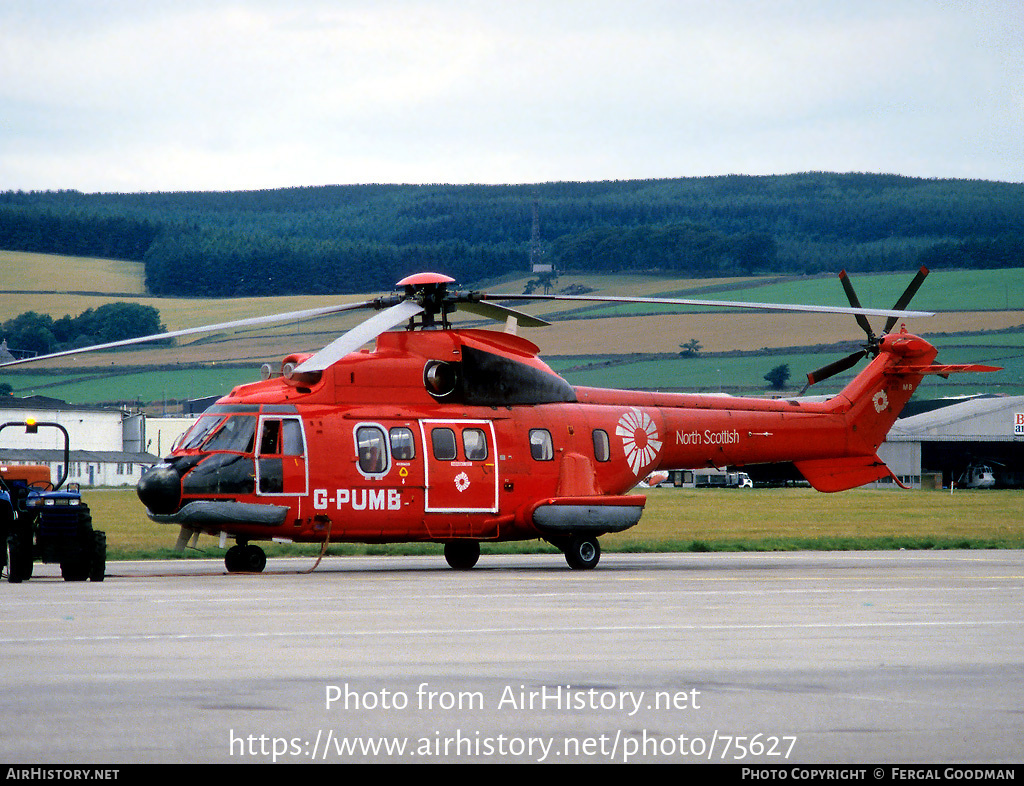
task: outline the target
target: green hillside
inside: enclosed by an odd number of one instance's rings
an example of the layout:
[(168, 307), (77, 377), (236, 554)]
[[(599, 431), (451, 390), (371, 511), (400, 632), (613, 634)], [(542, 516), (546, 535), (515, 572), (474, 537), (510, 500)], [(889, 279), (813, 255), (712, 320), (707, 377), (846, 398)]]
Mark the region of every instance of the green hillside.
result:
[[(814, 172), (766, 177), (737, 176), (520, 185), (358, 185), (216, 193), (86, 194), (75, 192), (0, 192), (0, 249), (136, 260), (144, 264), (146, 290), (152, 295), (221, 297), (351, 293), (381, 290), (407, 274), (425, 269), (447, 273), (465, 284), (527, 270), (536, 254), (562, 272), (658, 272), (680, 277), (814, 274), (845, 269), (863, 272), (913, 270), (922, 263), (934, 269), (1024, 268), (1024, 184), (911, 178), (889, 175)], [(536, 218), (538, 246), (530, 245)]]

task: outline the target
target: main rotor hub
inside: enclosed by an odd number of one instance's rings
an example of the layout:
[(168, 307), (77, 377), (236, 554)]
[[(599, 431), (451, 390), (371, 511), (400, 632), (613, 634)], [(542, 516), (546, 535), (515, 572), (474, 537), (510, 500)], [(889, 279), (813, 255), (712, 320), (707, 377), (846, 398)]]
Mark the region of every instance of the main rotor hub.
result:
[[(442, 327), (447, 328), (447, 315), (455, 309), (455, 305), (448, 295), (448, 284), (454, 283), (455, 279), (440, 273), (425, 272), (408, 276), (397, 282), (396, 287), (404, 287), (405, 299), (418, 303), (423, 309), (420, 326), (426, 328), (435, 327), (435, 317), (440, 315)], [(415, 328), (415, 320), (410, 320), (410, 329)]]

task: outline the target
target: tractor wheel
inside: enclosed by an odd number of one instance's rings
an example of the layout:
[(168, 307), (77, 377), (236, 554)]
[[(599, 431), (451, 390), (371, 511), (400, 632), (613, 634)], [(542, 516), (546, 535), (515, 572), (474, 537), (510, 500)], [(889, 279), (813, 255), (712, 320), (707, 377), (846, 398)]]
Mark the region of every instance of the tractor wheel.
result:
[(73, 557), (60, 561), (60, 567), (62, 576), (65, 581), (73, 582), (84, 581), (89, 578), (90, 566), (89, 553), (81, 553)]
[(23, 533), (12, 533), (7, 538), (6, 544), (8, 579), (9, 583), (20, 583), (31, 578), (33, 565), (31, 546), (31, 539), (26, 539)]
[[(61, 573), (65, 581), (84, 581), (92, 577), (95, 547), (94, 534), (92, 527), (92, 518), (88, 506), (83, 503), (79, 506), (78, 517), (78, 529), (74, 540), (64, 544), (65, 555), (60, 561)], [(104, 564), (101, 570), (105, 570), (105, 539), (104, 542)]]
[(106, 554), (107, 549), (105, 532), (101, 531), (93, 531), (93, 547), (91, 557), (91, 562), (89, 572), (89, 579), (94, 582), (102, 582), (105, 576)]

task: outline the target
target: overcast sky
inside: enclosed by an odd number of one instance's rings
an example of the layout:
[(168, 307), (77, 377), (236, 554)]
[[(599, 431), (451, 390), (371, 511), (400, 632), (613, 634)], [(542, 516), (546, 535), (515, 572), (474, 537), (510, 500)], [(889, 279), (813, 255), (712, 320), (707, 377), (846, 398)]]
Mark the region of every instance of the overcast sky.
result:
[(85, 191), (225, 190), (374, 182), (509, 183), (783, 173), (816, 170), (877, 172), (1024, 182), (1024, 23), (1019, 0), (765, 0), (130, 0), (1, 0), (0, 5), (0, 190), (73, 188)]

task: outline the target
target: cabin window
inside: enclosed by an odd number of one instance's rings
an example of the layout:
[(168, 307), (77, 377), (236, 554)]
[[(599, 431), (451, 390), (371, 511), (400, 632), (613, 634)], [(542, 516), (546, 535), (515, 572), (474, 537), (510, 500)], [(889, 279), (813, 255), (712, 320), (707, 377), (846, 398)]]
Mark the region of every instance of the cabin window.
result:
[(390, 441), (392, 458), (396, 460), (411, 460), (415, 458), (415, 443), (413, 433), (411, 429), (404, 427), (395, 427), (390, 429)]
[(552, 439), (550, 432), (545, 429), (532, 429), (529, 433), (531, 454), (534, 459), (540, 461), (548, 461), (553, 460), (554, 455)]
[(441, 461), (454, 461), (457, 457), (457, 449), (455, 435), (451, 429), (447, 428), (433, 428), (431, 434), (432, 443), (434, 458)]
[(360, 426), (356, 432), (359, 467), (364, 474), (370, 475), (381, 474), (387, 470), (387, 448), (385, 435), (382, 429), (376, 426)]
[(593, 431), (593, 443), (595, 459), (599, 462), (606, 462), (610, 460), (610, 446), (608, 433), (600, 428)]
[(484, 431), (478, 428), (466, 428), (463, 432), (463, 442), (465, 457), (466, 461), (482, 461), (487, 459), (488, 455), (488, 451), (486, 439)]

